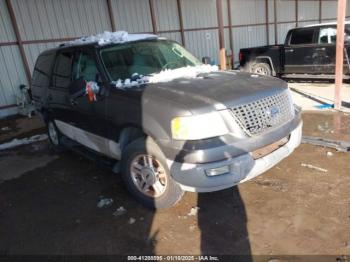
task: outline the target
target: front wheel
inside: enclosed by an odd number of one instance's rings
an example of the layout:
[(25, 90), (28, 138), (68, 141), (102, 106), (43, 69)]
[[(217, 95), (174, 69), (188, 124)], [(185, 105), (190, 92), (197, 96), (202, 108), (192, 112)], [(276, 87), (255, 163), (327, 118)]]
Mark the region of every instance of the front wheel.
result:
[(161, 208), (168, 208), (176, 204), (182, 197), (184, 193), (180, 187), (172, 178), (168, 169), (164, 155), (154, 141), (150, 138), (140, 138), (129, 144), (123, 153), (122, 166), (122, 177), (130, 193), (139, 201), (144, 205), (152, 209)]

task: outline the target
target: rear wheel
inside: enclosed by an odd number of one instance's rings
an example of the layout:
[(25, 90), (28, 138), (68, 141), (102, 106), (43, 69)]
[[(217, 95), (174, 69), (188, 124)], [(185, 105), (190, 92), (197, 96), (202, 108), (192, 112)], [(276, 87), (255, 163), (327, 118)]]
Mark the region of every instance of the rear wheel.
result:
[(60, 132), (55, 124), (53, 120), (49, 120), (47, 124), (47, 128), (48, 136), (52, 146), (53, 146), (55, 150), (59, 150), (60, 152), (63, 148), (62, 142), (62, 136)]
[(171, 178), (169, 169), (168, 169), (164, 155), (154, 141), (149, 138), (140, 138), (128, 145), (123, 153), (122, 168), (122, 177), (129, 191), (136, 199), (149, 208), (167, 208), (176, 204), (182, 197), (184, 193), (180, 186)]
[(253, 63), (248, 67), (250, 67), (249, 70), (251, 73), (256, 74), (268, 76), (272, 76), (272, 71), (270, 65), (266, 63)]

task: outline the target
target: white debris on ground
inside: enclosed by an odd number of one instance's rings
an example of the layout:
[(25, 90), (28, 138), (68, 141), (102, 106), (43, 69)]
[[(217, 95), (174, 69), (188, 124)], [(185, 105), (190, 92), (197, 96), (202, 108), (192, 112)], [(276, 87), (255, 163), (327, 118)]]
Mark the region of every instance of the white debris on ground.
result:
[(18, 139), (14, 139), (9, 142), (1, 144), (0, 145), (0, 150), (3, 150), (13, 148), (18, 146), (30, 144), (36, 142), (42, 141), (47, 139), (49, 137), (45, 134), (41, 134), (39, 135), (35, 135), (31, 137), (27, 138)]
[(328, 157), (330, 157), (334, 155), (332, 152), (328, 151), (327, 154)]
[(149, 76), (138, 75), (138, 73), (134, 73), (130, 79), (121, 80), (121, 79), (113, 82), (116, 88), (124, 89), (142, 85), (149, 83), (156, 83), (169, 82), (181, 78), (185, 78), (190, 79), (197, 78), (199, 74), (215, 72), (219, 70), (218, 66), (214, 65), (202, 64), (204, 65), (182, 67), (175, 69), (167, 69)]
[(113, 199), (111, 198), (103, 198), (97, 203), (97, 207), (100, 208), (105, 208), (111, 206), (113, 202)]
[(1, 131), (9, 131), (11, 129), (8, 127), (3, 127), (2, 126)]
[(159, 38), (155, 35), (151, 34), (129, 34), (128, 32), (124, 31), (119, 31), (113, 32), (105, 31), (104, 33), (80, 38), (75, 40), (71, 41), (65, 43), (66, 46), (80, 45), (82, 44), (97, 43), (100, 45), (112, 44), (113, 43), (118, 44), (122, 43), (131, 42), (148, 39), (155, 39)]
[(122, 206), (120, 206), (113, 214), (113, 216), (119, 216), (123, 215), (127, 213), (127, 210)]
[(309, 164), (301, 163), (301, 166), (316, 170), (322, 172), (326, 173), (327, 172), (329, 171), (327, 170), (322, 168)]
[(134, 224), (136, 221), (136, 219), (132, 217), (130, 217), (128, 223), (130, 224)]
[(188, 212), (188, 216), (196, 216), (197, 215), (200, 208), (198, 207), (192, 207), (189, 213)]

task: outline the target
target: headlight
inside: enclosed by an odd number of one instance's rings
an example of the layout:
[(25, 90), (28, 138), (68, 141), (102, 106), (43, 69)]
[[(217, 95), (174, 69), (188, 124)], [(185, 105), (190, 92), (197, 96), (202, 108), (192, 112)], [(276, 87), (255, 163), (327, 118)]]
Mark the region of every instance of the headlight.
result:
[(222, 118), (218, 112), (213, 112), (207, 114), (197, 115), (193, 116), (179, 117), (174, 118), (171, 122), (172, 138), (178, 140), (196, 140), (214, 137), (224, 135), (228, 133), (227, 127)]

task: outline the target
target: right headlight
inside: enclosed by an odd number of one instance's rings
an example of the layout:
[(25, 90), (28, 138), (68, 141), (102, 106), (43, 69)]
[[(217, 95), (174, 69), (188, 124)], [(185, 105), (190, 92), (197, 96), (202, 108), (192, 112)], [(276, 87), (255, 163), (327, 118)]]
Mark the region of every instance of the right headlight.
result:
[(199, 115), (180, 117), (174, 118), (171, 122), (171, 127), (172, 135), (173, 139), (178, 140), (196, 140), (209, 138), (224, 135), (229, 132), (227, 127), (224, 121), (219, 113), (215, 111), (210, 113)]

